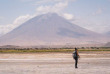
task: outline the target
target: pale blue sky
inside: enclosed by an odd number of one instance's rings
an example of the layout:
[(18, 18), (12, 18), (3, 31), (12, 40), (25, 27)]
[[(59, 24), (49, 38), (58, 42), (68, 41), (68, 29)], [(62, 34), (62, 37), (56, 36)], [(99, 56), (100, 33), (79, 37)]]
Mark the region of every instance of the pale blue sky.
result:
[(0, 0), (0, 34), (4, 34), (10, 31), (21, 24), (22, 23), (31, 18), (38, 15), (45, 13), (51, 12), (55, 12), (62, 16), (66, 18), (71, 22), (88, 29), (96, 32), (103, 33), (109, 31), (110, 31), (109, 26), (110, 28), (110, 0)]

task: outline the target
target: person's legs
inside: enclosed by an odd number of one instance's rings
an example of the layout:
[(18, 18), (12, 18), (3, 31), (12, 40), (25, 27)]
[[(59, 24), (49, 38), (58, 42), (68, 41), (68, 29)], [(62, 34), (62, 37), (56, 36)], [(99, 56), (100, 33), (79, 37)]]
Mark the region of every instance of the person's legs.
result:
[(78, 60), (78, 58), (75, 58), (75, 68), (79, 68), (77, 66)]

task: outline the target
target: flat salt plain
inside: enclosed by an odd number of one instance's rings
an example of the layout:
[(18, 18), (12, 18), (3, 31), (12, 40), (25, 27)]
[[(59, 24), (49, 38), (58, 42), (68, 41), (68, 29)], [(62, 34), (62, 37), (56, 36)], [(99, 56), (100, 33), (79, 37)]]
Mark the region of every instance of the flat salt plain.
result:
[(72, 53), (57, 53), (51, 52), (53, 53), (49, 52), (51, 53), (48, 52), (44, 53), (0, 53), (0, 74), (110, 74), (110, 51), (95, 51), (93, 52), (83, 52), (79, 53), (81, 58), (79, 59), (78, 68), (79, 69), (75, 69), (74, 66), (74, 61), (72, 57)]

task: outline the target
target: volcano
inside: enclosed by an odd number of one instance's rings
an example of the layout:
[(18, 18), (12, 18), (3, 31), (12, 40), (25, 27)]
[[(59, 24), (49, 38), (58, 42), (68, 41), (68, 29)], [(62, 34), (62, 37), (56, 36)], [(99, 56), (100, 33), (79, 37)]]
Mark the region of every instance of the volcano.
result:
[(106, 38), (102, 35), (86, 29), (79, 26), (71, 23), (67, 20), (55, 13), (46, 13), (48, 14), (43, 14), (35, 17), (29, 20), (22, 24), (18, 27), (14, 29), (10, 32), (1, 37), (0, 38), (0, 45), (15, 45), (24, 46), (41, 45), (64, 45), (69, 44), (73, 45), (80, 44), (85, 44), (98, 42), (102, 42), (106, 41)]

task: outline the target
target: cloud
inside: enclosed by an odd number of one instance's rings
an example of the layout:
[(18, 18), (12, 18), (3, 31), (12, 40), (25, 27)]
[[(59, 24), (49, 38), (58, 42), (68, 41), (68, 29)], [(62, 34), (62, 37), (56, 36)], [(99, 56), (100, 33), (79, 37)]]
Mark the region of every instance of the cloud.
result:
[(13, 28), (11, 24), (7, 24), (9, 25), (0, 25), (0, 34), (2, 35), (10, 31), (10, 29), (12, 29)]
[(69, 20), (72, 20), (74, 18), (73, 14), (65, 13), (64, 12), (63, 17)]
[(93, 14), (94, 15), (98, 15), (102, 13), (103, 12), (102, 8), (98, 8)]
[(31, 18), (32, 18), (32, 16), (28, 14), (26, 15), (17, 17), (14, 21), (13, 24), (16, 26), (23, 23)]
[(23, 23), (31, 18), (32, 18), (32, 16), (28, 14), (26, 15), (20, 16), (16, 18), (12, 24), (2, 25), (0, 25), (0, 34), (3, 34), (1, 35), (8, 33), (9, 32)]
[(48, 6), (50, 5), (42, 6), (38, 6), (40, 7), (36, 8), (36, 12), (42, 14), (51, 12), (54, 13), (52, 12), (58, 13), (62, 12), (64, 8), (68, 6), (68, 2), (62, 2), (58, 3), (52, 6), (53, 5)]
[(56, 3), (56, 4), (52, 6), (50, 5), (51, 6), (48, 5), (44, 6), (40, 6), (36, 8), (36, 15), (50, 13), (56, 13), (65, 18), (68, 20), (70, 20), (74, 18), (74, 16), (75, 15), (64, 12), (64, 9), (68, 6), (68, 2), (58, 2), (60, 3)]

